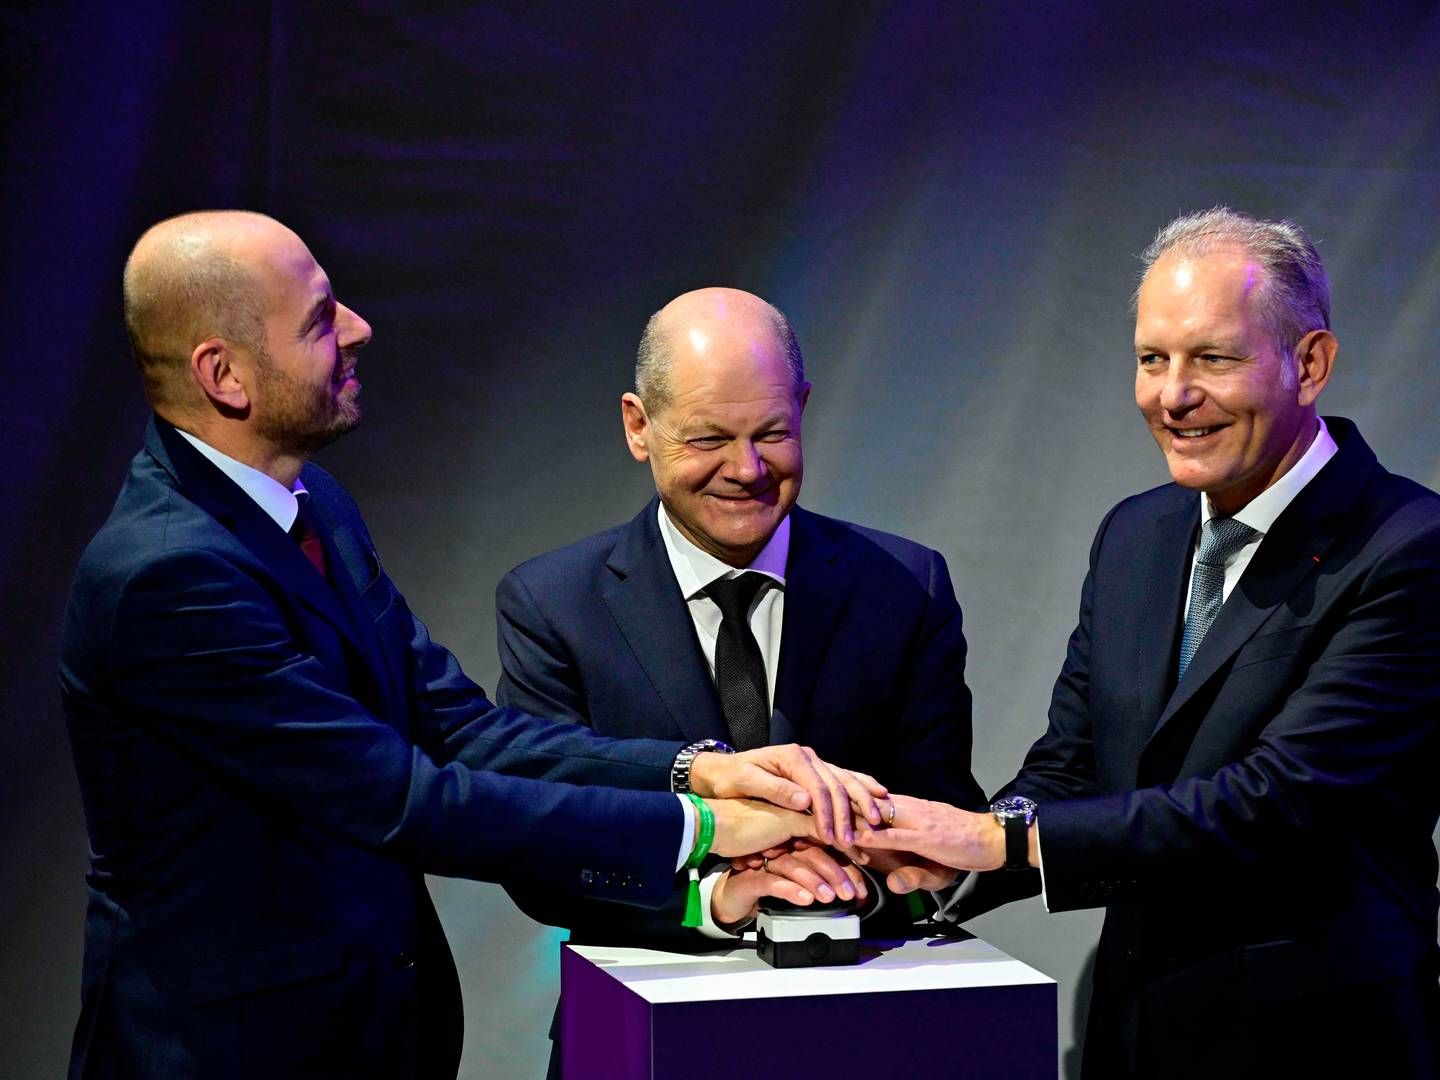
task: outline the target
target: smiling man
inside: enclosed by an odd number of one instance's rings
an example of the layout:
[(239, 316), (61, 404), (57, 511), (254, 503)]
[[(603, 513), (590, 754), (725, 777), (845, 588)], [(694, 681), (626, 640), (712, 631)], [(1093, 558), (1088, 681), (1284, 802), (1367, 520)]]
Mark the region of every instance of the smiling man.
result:
[[(496, 591), (502, 673), (497, 696), (505, 703), (583, 724), (603, 734), (725, 741), (743, 748), (793, 740), (808, 744), (829, 760), (862, 765), (890, 788), (966, 805), (985, 804), (970, 772), (971, 726), (961, 614), (941, 555), (895, 536), (807, 512), (796, 505), (803, 473), (801, 426), (811, 391), (796, 338), (781, 312), (751, 293), (708, 287), (678, 297), (651, 318), (640, 341), (633, 390), (620, 399), (624, 434), (632, 458), (650, 467), (658, 495), (631, 521), (525, 563), (504, 578)], [(749, 919), (761, 896), (778, 896), (801, 903), (872, 892), (861, 875), (814, 850), (780, 856), (753, 870), (715, 873), (706, 879), (708, 934), (720, 936)], [(600, 938), (660, 937), (676, 945), (679, 896), (658, 917), (547, 903), (544, 897), (516, 896), (531, 915)], [(903, 873), (913, 886), (944, 888), (956, 875), (911, 865)], [(876, 917), (908, 923), (913, 915), (905, 899), (891, 900)]]
[(1436, 827), (1440, 794), (1432, 776), (1440, 738), (1440, 497), (1383, 469), (1351, 421), (1317, 416), (1316, 401), (1331, 377), (1338, 345), (1330, 326), (1329, 282), (1314, 246), (1293, 223), (1262, 221), (1221, 208), (1172, 221), (1149, 247), (1135, 306), (1136, 399), (1175, 482), (1124, 501), (1107, 515), (1093, 544), (1076, 627), (1052, 698), (1048, 727), (989, 816), (898, 797), (894, 828), (862, 840), (990, 874), (979, 874), (965, 912), (1040, 883), (1021, 869), (1038, 865), (1049, 911), (1105, 906), (1084, 1053), (1086, 1078), (1329, 1075), (1341, 1060), (1392, 1076), (1437, 1075)]
[[(82, 556), (66, 613), (59, 680), (92, 847), (81, 1007), (70, 1076), (205, 1078), (359, 1076), (454, 1078), (461, 1047), (460, 995), (453, 963), (423, 882), (424, 872), (517, 882), (550, 892), (654, 907), (669, 901), (678, 868), (698, 848), (744, 856), (790, 838), (848, 832), (851, 798), (878, 824), (881, 809), (856, 779), (794, 746), (734, 754), (684, 752), (682, 740), (621, 743), (493, 705), (414, 616), (382, 568), (359, 511), (341, 485), (307, 458), (360, 421), (358, 355), (372, 335), (366, 320), (336, 299), (327, 276), (297, 234), (262, 214), (229, 211), (180, 215), (148, 229), (131, 254), (124, 276), (125, 319), (154, 416), (110, 517)], [(687, 795), (766, 796), (792, 809)]]

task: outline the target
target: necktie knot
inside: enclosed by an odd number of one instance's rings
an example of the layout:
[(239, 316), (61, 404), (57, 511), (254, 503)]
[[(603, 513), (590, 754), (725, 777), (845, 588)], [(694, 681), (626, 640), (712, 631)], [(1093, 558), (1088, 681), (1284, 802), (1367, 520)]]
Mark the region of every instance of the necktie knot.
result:
[(706, 587), (706, 593), (720, 610), (724, 618), (746, 620), (751, 606), (756, 596), (767, 580), (765, 575), (753, 572), (745, 572), (734, 577), (718, 579)]
[(1196, 562), (1211, 566), (1224, 566), (1230, 558), (1256, 535), (1258, 531), (1231, 517), (1213, 517), (1205, 523), (1196, 557)]

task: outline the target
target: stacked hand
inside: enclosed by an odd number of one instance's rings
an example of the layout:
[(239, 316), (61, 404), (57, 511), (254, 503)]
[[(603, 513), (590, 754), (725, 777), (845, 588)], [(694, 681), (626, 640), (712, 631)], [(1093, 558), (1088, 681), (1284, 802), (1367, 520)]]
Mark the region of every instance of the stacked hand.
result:
[[(887, 828), (863, 830), (856, 842), (876, 859), (883, 852), (914, 855), (928, 861), (927, 865), (977, 871), (998, 869), (1005, 863), (1005, 837), (1003, 829), (991, 814), (966, 811), (946, 804), (899, 795), (890, 797), (896, 811)], [(1034, 829), (1031, 833), (1032, 865), (1036, 863)]]
[[(873, 827), (884, 822), (880, 801), (888, 794), (886, 788), (868, 775), (827, 764), (806, 747), (790, 744), (761, 748), (737, 754), (701, 753), (694, 758), (690, 775), (691, 789), (700, 796), (726, 799), (755, 798), (792, 810), (809, 810), (814, 820), (813, 836), (825, 843), (853, 847), (855, 834), (854, 819), (856, 812)], [(813, 835), (808, 831), (790, 833), (786, 836)], [(767, 844), (749, 850), (758, 851), (773, 845)]]

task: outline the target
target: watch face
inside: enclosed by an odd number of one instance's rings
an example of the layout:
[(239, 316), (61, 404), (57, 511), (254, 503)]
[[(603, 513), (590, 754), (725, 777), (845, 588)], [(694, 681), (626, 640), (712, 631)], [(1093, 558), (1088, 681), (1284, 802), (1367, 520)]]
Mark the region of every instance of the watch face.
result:
[(1023, 796), (1011, 795), (995, 800), (991, 806), (992, 813), (1000, 817), (1027, 816), (1034, 813), (1037, 805), (1035, 801)]

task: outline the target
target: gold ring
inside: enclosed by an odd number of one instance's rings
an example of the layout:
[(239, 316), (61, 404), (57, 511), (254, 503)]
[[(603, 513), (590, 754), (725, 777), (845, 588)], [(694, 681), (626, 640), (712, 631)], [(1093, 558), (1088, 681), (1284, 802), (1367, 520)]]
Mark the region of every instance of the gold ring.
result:
[(770, 860), (767, 856), (763, 861), (762, 866), (762, 873), (769, 873), (768, 865)]
[(889, 813), (887, 822), (887, 826), (893, 826), (897, 811), (896, 805), (892, 800), (889, 804)]

